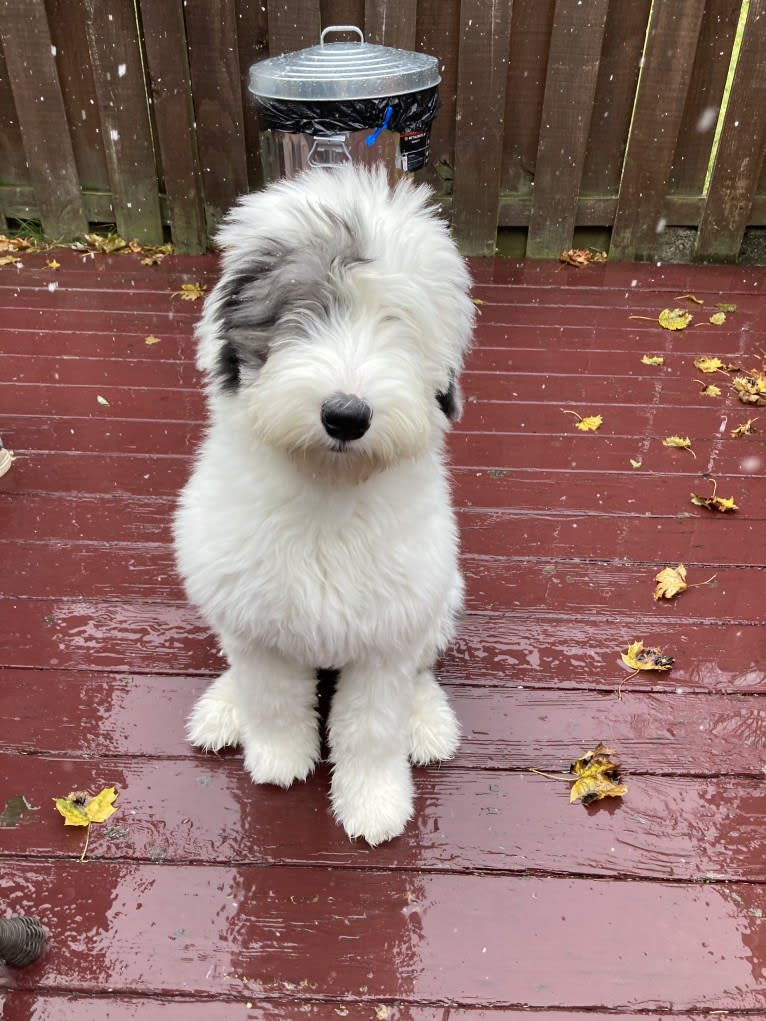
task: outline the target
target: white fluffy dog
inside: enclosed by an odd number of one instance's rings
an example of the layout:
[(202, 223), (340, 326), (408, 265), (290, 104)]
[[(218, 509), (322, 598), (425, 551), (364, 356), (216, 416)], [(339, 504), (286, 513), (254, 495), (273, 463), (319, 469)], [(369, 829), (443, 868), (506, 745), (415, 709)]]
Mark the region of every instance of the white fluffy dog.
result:
[(198, 700), (188, 724), (190, 742), (210, 751), (240, 742), (252, 781), (286, 786), (309, 775), (321, 754), (315, 673), (322, 667), (339, 671), (328, 723), (333, 811), (351, 837), (361, 836), (373, 845), (400, 834), (412, 813), (413, 791), (409, 762), (422, 764), (451, 757), (459, 739), (458, 723), (431, 669), (453, 634), (464, 591), (457, 563), (457, 533), (443, 458), (444, 432), (462, 410), (457, 381), (475, 318), (468, 273), (444, 226), (428, 206), (428, 191), (405, 182), (390, 190), (384, 171), (348, 168), (310, 172), (241, 199), (218, 234), (224, 251), (222, 277), (208, 298), (198, 329), (198, 364), (206, 376), (210, 423), (193, 473), (183, 492), (175, 522), (177, 558), (189, 595), (217, 634), (230, 666)]

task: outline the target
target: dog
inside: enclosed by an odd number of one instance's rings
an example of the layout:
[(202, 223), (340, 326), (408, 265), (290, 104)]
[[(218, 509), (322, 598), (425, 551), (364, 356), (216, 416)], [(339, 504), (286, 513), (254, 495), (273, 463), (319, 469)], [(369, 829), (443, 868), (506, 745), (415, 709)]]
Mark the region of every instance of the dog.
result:
[(187, 592), (218, 637), (229, 667), (199, 698), (187, 723), (190, 742), (206, 751), (241, 744), (245, 768), (255, 783), (287, 786), (310, 775), (321, 754), (317, 704), (317, 670), (336, 670), (337, 682), (327, 723), (332, 808), (348, 835), (374, 845), (400, 834), (413, 813), (412, 765), (451, 758), (459, 741), (459, 725), (432, 668), (454, 633), (464, 600), (456, 526), (444, 457), (445, 431), (461, 415), (460, 373), (471, 339), (475, 313), (468, 270), (429, 200), (430, 190), (403, 180), (391, 189), (384, 168), (346, 167), (310, 171), (240, 199), (221, 227), (222, 276), (207, 298), (197, 329), (198, 365), (204, 375), (210, 421), (191, 476), (182, 492), (174, 521), (177, 561)]

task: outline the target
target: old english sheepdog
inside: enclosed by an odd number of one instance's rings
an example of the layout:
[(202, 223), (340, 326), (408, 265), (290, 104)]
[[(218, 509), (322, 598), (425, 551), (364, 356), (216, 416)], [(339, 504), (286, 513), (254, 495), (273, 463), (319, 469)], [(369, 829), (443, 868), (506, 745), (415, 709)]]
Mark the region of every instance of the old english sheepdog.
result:
[(206, 378), (209, 425), (190, 479), (182, 493), (175, 520), (177, 559), (188, 593), (218, 636), (229, 665), (196, 703), (188, 723), (189, 741), (207, 751), (241, 743), (246, 769), (254, 782), (287, 786), (311, 773), (321, 754), (317, 701), (317, 670), (334, 669), (338, 676), (327, 725), (333, 810), (348, 834), (374, 845), (400, 834), (414, 810), (410, 763), (423, 764), (452, 757), (459, 739), (458, 722), (433, 672), (435, 660), (451, 639), (462, 604), (463, 585), (457, 562), (458, 542), (443, 454), (446, 430), (462, 411), (458, 379), (476, 311), (469, 295), (469, 275), (445, 227), (428, 204), (429, 190), (403, 181), (391, 190), (384, 171), (348, 167), (308, 172), (241, 199), (221, 228), (222, 276), (207, 299), (198, 329), (198, 364)]

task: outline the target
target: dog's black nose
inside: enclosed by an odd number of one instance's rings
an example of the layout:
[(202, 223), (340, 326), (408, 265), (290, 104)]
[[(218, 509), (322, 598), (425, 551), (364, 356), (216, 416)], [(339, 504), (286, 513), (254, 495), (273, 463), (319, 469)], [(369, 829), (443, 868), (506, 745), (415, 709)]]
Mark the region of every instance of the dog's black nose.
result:
[(323, 402), (321, 413), (321, 420), (324, 428), (328, 435), (334, 439), (341, 441), (350, 441), (358, 439), (366, 433), (369, 428), (372, 417), (372, 409), (368, 403), (357, 396), (339, 393), (332, 396)]

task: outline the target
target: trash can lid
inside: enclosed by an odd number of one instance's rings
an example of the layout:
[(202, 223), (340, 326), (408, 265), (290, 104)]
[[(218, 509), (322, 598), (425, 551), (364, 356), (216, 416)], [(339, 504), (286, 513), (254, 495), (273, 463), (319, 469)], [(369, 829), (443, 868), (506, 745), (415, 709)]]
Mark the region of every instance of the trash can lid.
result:
[[(435, 86), (441, 81), (437, 57), (422, 53), (366, 43), (362, 32), (357, 26), (330, 26), (321, 33), (319, 45), (265, 60), (251, 66), (249, 74), (249, 91), (257, 97), (290, 100), (349, 100), (378, 98), (410, 93)], [(325, 38), (329, 33), (357, 32), (361, 42), (345, 42), (325, 43)]]

